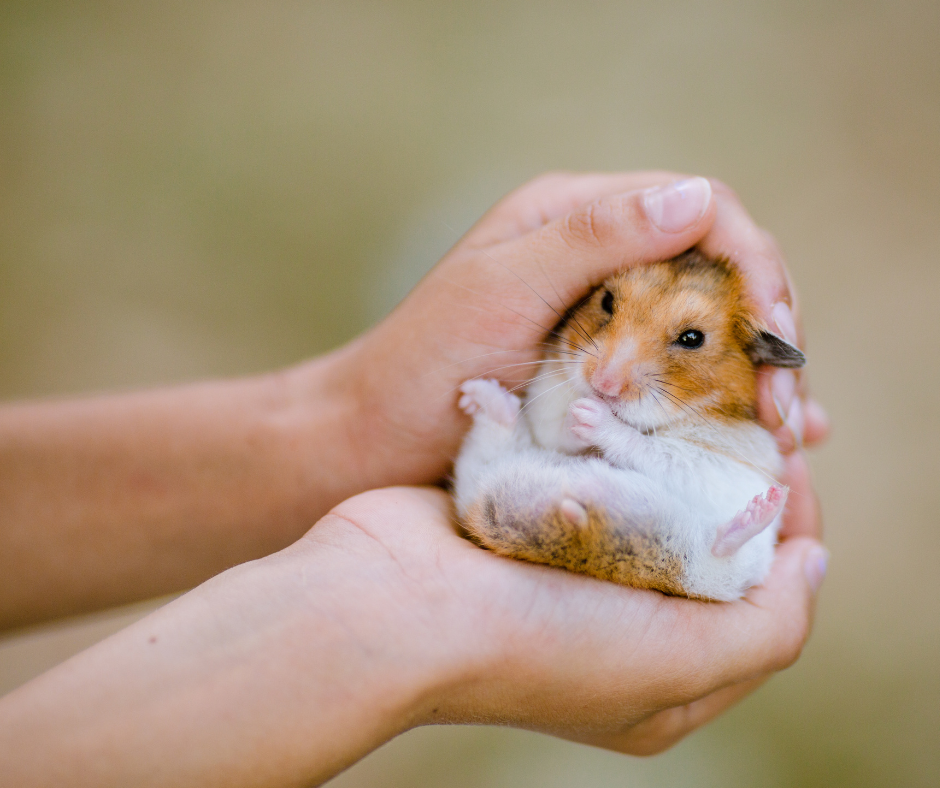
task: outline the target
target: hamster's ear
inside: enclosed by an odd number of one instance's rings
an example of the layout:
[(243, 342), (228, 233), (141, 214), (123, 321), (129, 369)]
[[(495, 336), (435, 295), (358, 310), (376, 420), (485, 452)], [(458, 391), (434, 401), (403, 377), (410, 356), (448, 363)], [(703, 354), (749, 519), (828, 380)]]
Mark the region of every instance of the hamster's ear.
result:
[(768, 331), (758, 328), (752, 336), (747, 348), (748, 355), (755, 365), (763, 364), (786, 368), (799, 368), (805, 366), (806, 358), (803, 352), (780, 337)]

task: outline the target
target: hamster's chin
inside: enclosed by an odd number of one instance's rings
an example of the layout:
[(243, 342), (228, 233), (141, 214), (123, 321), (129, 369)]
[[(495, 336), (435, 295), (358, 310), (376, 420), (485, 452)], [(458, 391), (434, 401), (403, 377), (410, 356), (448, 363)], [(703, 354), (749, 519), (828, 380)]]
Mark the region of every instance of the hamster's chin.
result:
[(608, 401), (615, 416), (626, 424), (643, 433), (648, 434), (676, 423), (682, 419), (682, 412), (677, 412), (672, 403), (664, 403), (655, 401), (651, 396), (645, 395), (636, 400), (612, 402)]

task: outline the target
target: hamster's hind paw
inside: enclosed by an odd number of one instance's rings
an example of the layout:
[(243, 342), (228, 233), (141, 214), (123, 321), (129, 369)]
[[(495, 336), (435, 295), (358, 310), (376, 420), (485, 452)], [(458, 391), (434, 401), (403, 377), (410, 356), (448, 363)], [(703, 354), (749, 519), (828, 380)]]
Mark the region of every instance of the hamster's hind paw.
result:
[(520, 409), (521, 403), (517, 396), (506, 391), (498, 381), (491, 379), (470, 379), (461, 384), (460, 388), (461, 396), (458, 402), (460, 408), (469, 415), (476, 416), (482, 413), (497, 423), (507, 427), (513, 427)]
[(559, 505), (559, 511), (568, 523), (576, 527), (583, 527), (587, 525), (589, 521), (588, 512), (580, 503), (570, 498), (564, 498)]
[(737, 513), (730, 522), (719, 528), (711, 553), (717, 557), (726, 557), (732, 555), (743, 545), (770, 525), (783, 509), (790, 489), (784, 486), (773, 485), (764, 494), (755, 496), (747, 505), (745, 509)]

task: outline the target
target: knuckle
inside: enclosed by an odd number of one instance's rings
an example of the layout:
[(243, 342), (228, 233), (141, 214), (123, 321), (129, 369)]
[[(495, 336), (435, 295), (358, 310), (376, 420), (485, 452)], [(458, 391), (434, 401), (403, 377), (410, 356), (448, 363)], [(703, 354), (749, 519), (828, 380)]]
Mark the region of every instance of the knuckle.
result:
[(725, 182), (719, 179), (713, 178), (709, 178), (712, 187), (713, 193), (724, 197), (740, 205), (741, 201), (736, 191)]
[(774, 652), (771, 665), (775, 671), (783, 670), (793, 665), (800, 657), (809, 635), (809, 623), (805, 616), (801, 616), (800, 620), (792, 623), (781, 640)]
[(595, 201), (585, 206), (581, 209), (568, 214), (563, 223), (563, 236), (568, 244), (573, 247), (600, 247), (608, 244), (612, 233), (612, 224), (610, 220), (610, 213), (605, 202)]
[(683, 707), (677, 707), (657, 714), (634, 727), (621, 751), (627, 754), (642, 757), (653, 757), (671, 748), (688, 734), (696, 726), (689, 724), (688, 711)]
[(674, 739), (662, 739), (646, 738), (632, 743), (624, 749), (625, 754), (631, 755), (637, 757), (651, 758), (664, 752), (673, 746), (681, 737)]
[(577, 176), (574, 172), (562, 170), (552, 170), (540, 174), (534, 178), (528, 181), (516, 190), (513, 194), (527, 194), (545, 189), (550, 189), (567, 183)]
[(755, 251), (773, 264), (783, 267), (784, 263), (784, 256), (780, 247), (776, 239), (770, 232), (763, 228), (757, 226), (756, 231), (756, 247)]

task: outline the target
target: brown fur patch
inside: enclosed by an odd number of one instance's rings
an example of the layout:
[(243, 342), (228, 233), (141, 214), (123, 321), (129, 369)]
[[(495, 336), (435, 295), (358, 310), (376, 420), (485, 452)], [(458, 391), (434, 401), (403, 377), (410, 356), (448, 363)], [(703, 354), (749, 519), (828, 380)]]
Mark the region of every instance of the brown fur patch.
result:
[(466, 526), (469, 534), (474, 541), (504, 556), (557, 567), (634, 587), (658, 590), (667, 594), (689, 596), (682, 585), (683, 567), (681, 557), (670, 551), (660, 536), (651, 531), (638, 528), (628, 528), (612, 521), (606, 512), (594, 506), (587, 506), (588, 522), (581, 526), (574, 525), (563, 516), (557, 505), (540, 512), (521, 510), (507, 499), (501, 500), (492, 495), (468, 511)]

